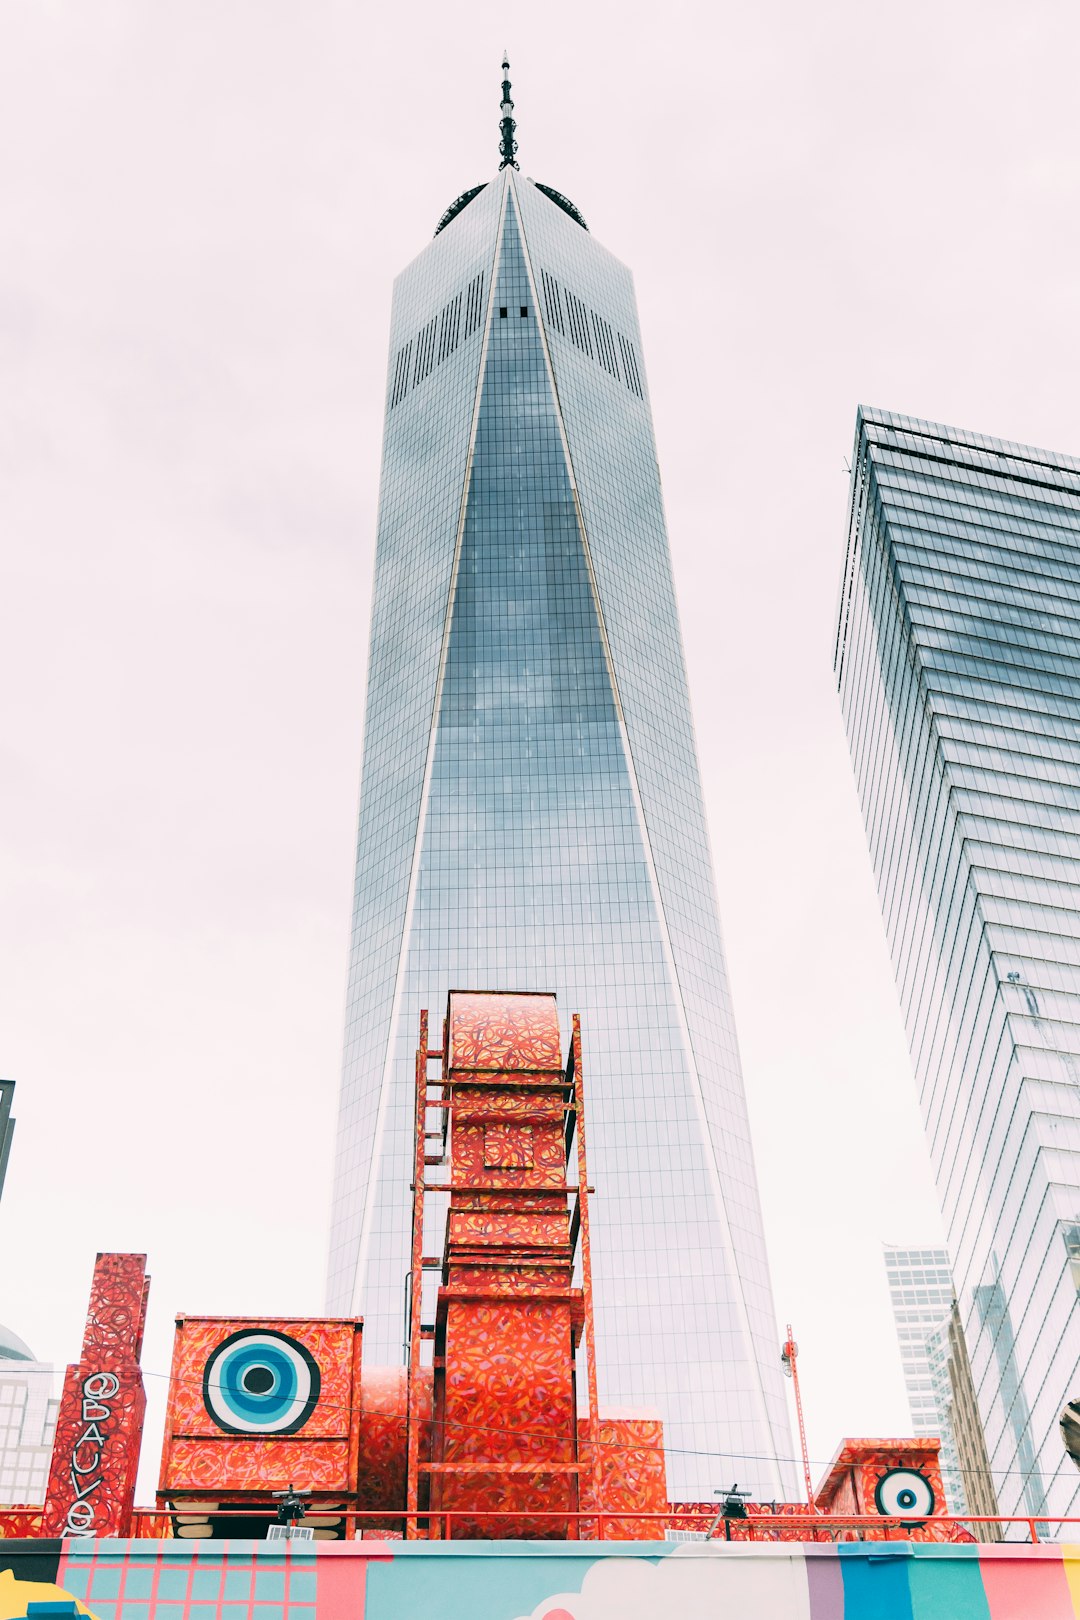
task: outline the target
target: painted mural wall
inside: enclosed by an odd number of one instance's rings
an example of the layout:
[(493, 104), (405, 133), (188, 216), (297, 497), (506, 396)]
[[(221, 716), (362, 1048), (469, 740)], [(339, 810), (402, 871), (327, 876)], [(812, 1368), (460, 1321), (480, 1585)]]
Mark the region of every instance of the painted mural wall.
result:
[(85, 1540), (0, 1541), (0, 1620), (22, 1620), (36, 1603), (63, 1604), (96, 1620), (456, 1620), (1077, 1620), (1080, 1615), (1080, 1546), (861, 1544), (848, 1545), (493, 1543), (432, 1544), (391, 1542), (301, 1544)]

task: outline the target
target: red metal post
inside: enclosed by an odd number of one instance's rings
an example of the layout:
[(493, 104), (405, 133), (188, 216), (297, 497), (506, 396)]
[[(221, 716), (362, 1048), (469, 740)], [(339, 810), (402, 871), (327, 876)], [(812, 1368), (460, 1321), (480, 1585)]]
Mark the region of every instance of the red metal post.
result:
[(808, 1504), (814, 1509), (814, 1496), (808, 1456), (808, 1451), (797, 1368), (798, 1347), (793, 1338), (792, 1325), (787, 1324), (787, 1336), (782, 1353), (782, 1360), (785, 1370), (792, 1378), (798, 1423), (805, 1487)]
[[(574, 1069), (574, 1094), (578, 1171), (579, 1232), (581, 1248), (585, 1325), (588, 1351), (587, 1366), (587, 1381), (589, 1405), (589, 1427), (592, 1456), (592, 1485), (594, 1506), (599, 1514), (602, 1505), (603, 1483), (600, 1443), (596, 1349), (592, 1280), (583, 1074), (581, 1028), (580, 1015), (574, 1013), (572, 1021), (572, 1053)], [(598, 1539), (602, 1539), (603, 1518), (597, 1517)]]
[(422, 1333), (422, 1306), (426, 1119), (427, 1103), (428, 1013), (426, 1009), (420, 1013), (420, 1036), (416, 1059), (416, 1100), (413, 1202), (413, 1232), (410, 1303), (409, 1371), (407, 1403), (407, 1498), (406, 1539), (415, 1539), (418, 1534), (417, 1512), (418, 1504), (420, 1413), (421, 1394), (420, 1381)]
[[(763, 1540), (761, 1532), (773, 1532), (778, 1540), (816, 1540), (858, 1530), (866, 1543), (890, 1539), (884, 1532), (922, 1530), (903, 1517), (860, 1513), (836, 1514), (816, 1510), (812, 1513), (757, 1513), (745, 1520), (727, 1522), (739, 1531), (733, 1539)], [(610, 1520), (638, 1522), (682, 1529), (707, 1529), (717, 1518), (714, 1504), (675, 1504), (666, 1512), (617, 1510), (598, 1514), (595, 1510), (484, 1508), (485, 1519), (517, 1525), (525, 1514), (532, 1519), (556, 1521), (561, 1526), (568, 1518), (593, 1524), (599, 1516), (605, 1528)], [(1023, 1526), (1036, 1544), (1042, 1545), (1037, 1524), (1047, 1521), (1025, 1516), (935, 1515), (925, 1523), (932, 1528), (965, 1530), (974, 1525)], [(40, 1538), (43, 1507), (0, 1508), (0, 1537)], [(166, 1524), (161, 1531), (150, 1528), (155, 1521), (169, 1521), (175, 1516), (176, 1507), (135, 1507), (133, 1533), (138, 1538), (171, 1539), (171, 1527)], [(388, 1518), (400, 1519), (400, 1510), (348, 1508), (345, 1516), (351, 1528), (370, 1524), (380, 1533)], [(218, 1510), (214, 1517), (226, 1522), (231, 1518), (274, 1518), (277, 1509), (250, 1504)], [(476, 1508), (436, 1510), (432, 1516), (442, 1524), (446, 1536), (451, 1539), (453, 1521), (477, 1519)], [(1052, 1521), (1060, 1526), (1080, 1526), (1080, 1518), (1074, 1516)], [(949, 1537), (926, 1537), (916, 1533), (911, 1539), (949, 1542)], [(1080, 1540), (1080, 1528), (1072, 1538)]]

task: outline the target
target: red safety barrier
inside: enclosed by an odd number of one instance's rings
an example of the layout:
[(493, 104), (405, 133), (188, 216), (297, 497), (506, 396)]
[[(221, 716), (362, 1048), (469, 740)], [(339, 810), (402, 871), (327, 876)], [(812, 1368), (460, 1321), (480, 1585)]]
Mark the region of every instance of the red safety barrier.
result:
[[(857, 1540), (905, 1539), (896, 1533), (918, 1527), (902, 1517), (881, 1515), (772, 1514), (758, 1511), (749, 1519), (725, 1519), (720, 1513), (668, 1513), (619, 1511), (615, 1514), (592, 1511), (548, 1511), (529, 1507), (528, 1519), (570, 1520), (590, 1532), (579, 1539), (602, 1540), (611, 1524), (663, 1523), (666, 1529), (676, 1517), (680, 1531), (695, 1530), (713, 1539), (724, 1539), (725, 1526), (738, 1529), (740, 1540), (771, 1540), (770, 1531), (787, 1531), (804, 1526), (810, 1534), (806, 1540), (855, 1532)], [(476, 1518), (473, 1510), (441, 1509), (414, 1513), (354, 1509), (343, 1514), (351, 1539), (368, 1524), (373, 1531), (401, 1535), (410, 1520), (421, 1538), (452, 1539), (453, 1521)], [(933, 1515), (932, 1524), (974, 1532), (976, 1526), (1023, 1527), (1026, 1540), (1034, 1544), (1053, 1539), (1048, 1526), (1080, 1525), (1080, 1517), (1052, 1518), (1041, 1516)], [(42, 1506), (0, 1508), (0, 1540), (20, 1533), (8, 1521), (41, 1520)], [(143, 1534), (161, 1533), (149, 1527), (156, 1521), (169, 1521), (175, 1516), (172, 1508), (134, 1508), (135, 1536), (139, 1537), (141, 1522), (148, 1525)], [(215, 1518), (275, 1518), (274, 1509), (243, 1508), (215, 1510)], [(521, 1511), (485, 1509), (485, 1517), (508, 1524), (524, 1516)]]

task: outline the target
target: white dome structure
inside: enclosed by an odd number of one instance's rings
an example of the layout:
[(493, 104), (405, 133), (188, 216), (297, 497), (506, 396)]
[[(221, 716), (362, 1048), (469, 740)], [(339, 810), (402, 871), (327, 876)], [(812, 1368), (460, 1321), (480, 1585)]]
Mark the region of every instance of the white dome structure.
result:
[(22, 1361), (35, 1362), (36, 1358), (28, 1346), (15, 1334), (11, 1330), (0, 1324), (0, 1360)]

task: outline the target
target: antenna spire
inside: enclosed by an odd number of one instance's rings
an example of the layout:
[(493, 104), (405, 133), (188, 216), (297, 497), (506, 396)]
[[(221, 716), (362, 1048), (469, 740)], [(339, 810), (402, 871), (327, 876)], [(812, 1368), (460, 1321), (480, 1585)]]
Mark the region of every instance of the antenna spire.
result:
[(506, 52), (504, 52), (502, 67), (503, 78), (501, 87), (502, 93), (500, 128), (500, 170), (510, 166), (517, 169), (518, 165), (515, 159), (518, 144), (515, 138), (516, 122), (513, 116), (514, 103), (510, 94), (509, 64)]

